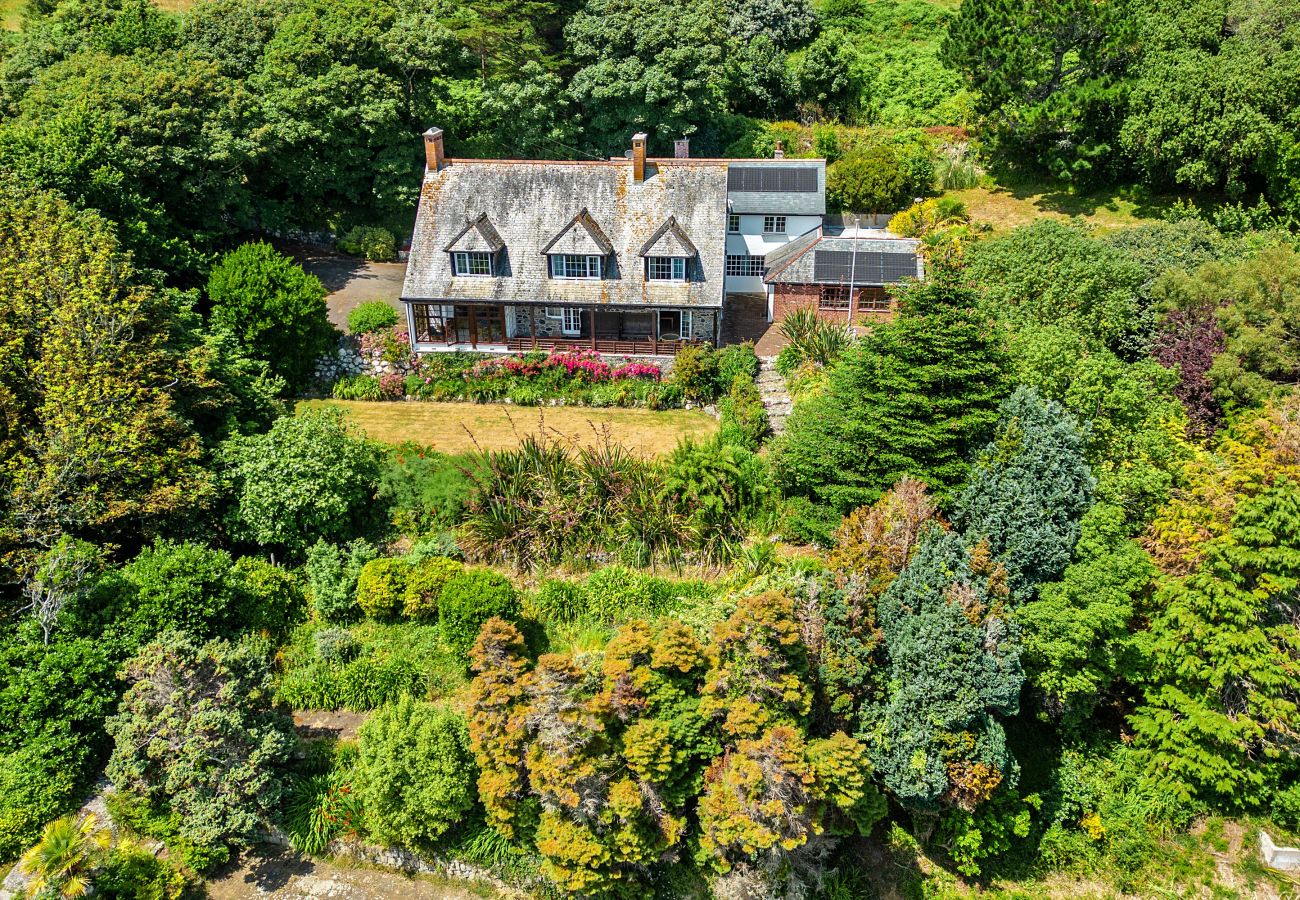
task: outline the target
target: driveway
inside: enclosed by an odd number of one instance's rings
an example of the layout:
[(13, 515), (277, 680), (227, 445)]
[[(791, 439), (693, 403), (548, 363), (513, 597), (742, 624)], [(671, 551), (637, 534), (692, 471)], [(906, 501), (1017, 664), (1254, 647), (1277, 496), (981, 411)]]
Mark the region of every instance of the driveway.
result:
[(376, 263), (338, 255), (303, 245), (294, 245), (288, 249), (306, 270), (319, 278), (328, 292), (327, 301), (330, 321), (341, 329), (345, 329), (348, 312), (363, 302), (382, 299), (402, 314), (399, 300), (406, 267), (405, 263)]

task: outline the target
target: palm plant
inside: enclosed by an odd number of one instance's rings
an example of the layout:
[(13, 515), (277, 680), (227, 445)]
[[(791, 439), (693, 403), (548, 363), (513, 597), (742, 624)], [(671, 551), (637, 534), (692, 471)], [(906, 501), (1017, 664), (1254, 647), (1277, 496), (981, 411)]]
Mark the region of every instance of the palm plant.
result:
[(781, 328), (783, 336), (802, 360), (811, 361), (823, 366), (828, 365), (846, 350), (855, 340), (852, 330), (844, 325), (820, 319), (811, 308), (800, 308), (790, 312), (784, 317)]
[(71, 899), (85, 896), (91, 885), (89, 874), (100, 862), (111, 845), (111, 836), (109, 832), (98, 827), (97, 817), (92, 813), (79, 820), (74, 815), (59, 819), (46, 825), (39, 842), (21, 858), (20, 868), (31, 877), (28, 886), (29, 896), (48, 896)]

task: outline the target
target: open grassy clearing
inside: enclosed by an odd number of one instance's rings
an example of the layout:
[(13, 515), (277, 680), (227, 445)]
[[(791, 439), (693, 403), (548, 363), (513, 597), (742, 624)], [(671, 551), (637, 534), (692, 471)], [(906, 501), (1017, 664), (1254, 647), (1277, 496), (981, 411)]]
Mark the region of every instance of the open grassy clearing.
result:
[(718, 422), (704, 412), (689, 410), (602, 409), (586, 407), (556, 407), (532, 408), (503, 405), (442, 402), (377, 402), (322, 400), (307, 403), (340, 407), (371, 439), (390, 444), (413, 441), (446, 453), (502, 449), (516, 446), (525, 436), (542, 434), (581, 446), (591, 446), (603, 441), (606, 436), (632, 452), (655, 456), (672, 450), (682, 438), (706, 439), (718, 431)]
[(1103, 230), (1122, 228), (1160, 217), (1161, 213), (1176, 200), (1173, 196), (1153, 195), (1140, 188), (1122, 187), (1092, 192), (1073, 192), (1054, 182), (1026, 179), (951, 191), (947, 195), (964, 202), (973, 223), (988, 223), (996, 233), (1029, 224), (1044, 217), (1065, 220), (1079, 217)]
[[(18, 30), (21, 26), (22, 12), (27, 0), (0, 0), (0, 27), (9, 30)], [(186, 10), (193, 4), (194, 0), (154, 0), (155, 4), (161, 9), (171, 12), (178, 12)]]

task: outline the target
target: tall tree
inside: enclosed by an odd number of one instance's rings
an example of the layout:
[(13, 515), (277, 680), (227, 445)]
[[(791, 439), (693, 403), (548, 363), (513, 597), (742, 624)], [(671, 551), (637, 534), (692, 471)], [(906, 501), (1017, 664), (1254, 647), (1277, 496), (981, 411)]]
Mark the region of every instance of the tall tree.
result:
[(1007, 392), (1004, 339), (989, 317), (976, 310), (975, 293), (961, 282), (958, 273), (940, 268), (927, 281), (898, 289), (898, 315), (896, 321), (876, 327), (831, 370), (826, 393), (798, 404), (774, 453), (774, 470), (788, 492), (807, 496), (843, 512), (873, 501), (905, 475), (920, 479), (942, 498), (965, 479), (971, 452), (987, 437), (996, 421), (998, 405)]
[(202, 449), (197, 436), (176, 410), (174, 397), (186, 365), (170, 339), (177, 320), (176, 294), (136, 283), (136, 274), (109, 227), (98, 215), (74, 212), (66, 203), (11, 181), (0, 182), (0, 276), (0, 442), (3, 524), (0, 528), (5, 544), (49, 548), (64, 534), (118, 541), (138, 541), (140, 529), (157, 528), (168, 518), (203, 507), (211, 495), (209, 474), (201, 466)]
[(880, 599), (879, 614), (888, 657), (888, 682), (892, 688), (883, 710), (864, 709), (862, 727), (871, 742), (874, 762), (885, 783), (904, 806), (923, 813), (934, 813), (946, 806), (970, 810), (990, 798), (1001, 785), (1014, 785), (1019, 770), (1007, 747), (1004, 731), (996, 716), (1017, 713), (1023, 677), (1017, 628), (1008, 620), (1006, 574), (982, 544), (968, 550), (959, 535), (933, 527), (909, 563)]
[(1294, 673), (1300, 663), (1300, 630), (1297, 626), (1297, 589), (1300, 585), (1300, 487), (1284, 480), (1238, 508), (1229, 533), (1213, 541), (1198, 572), (1166, 582), (1156, 599), (1158, 613), (1152, 621), (1150, 651), (1154, 674), (1144, 702), (1131, 719), (1150, 778), (1182, 798), (1210, 800), (1244, 810), (1267, 802), (1282, 775), (1295, 771), (1300, 730), (1300, 693)]
[(717, 0), (694, 2), (687, 0), (590, 0), (565, 28), (569, 50), (579, 67), (569, 85), (570, 94), (587, 112), (591, 138), (600, 151), (611, 152), (624, 150), (631, 131), (644, 129), (661, 142), (692, 134), (725, 110), (725, 54), (727, 42), (725, 11)]
[(1071, 559), (1079, 533), (1079, 521), (1090, 505), (1095, 483), (1084, 456), (1085, 438), (1074, 417), (1056, 402), (1042, 398), (1034, 389), (1022, 386), (1004, 402), (994, 438), (977, 459), (971, 481), (959, 498), (954, 519), (971, 543), (987, 541), (993, 554), (1006, 569), (1013, 600), (1022, 603), (1031, 598), (1039, 584), (1057, 579)]

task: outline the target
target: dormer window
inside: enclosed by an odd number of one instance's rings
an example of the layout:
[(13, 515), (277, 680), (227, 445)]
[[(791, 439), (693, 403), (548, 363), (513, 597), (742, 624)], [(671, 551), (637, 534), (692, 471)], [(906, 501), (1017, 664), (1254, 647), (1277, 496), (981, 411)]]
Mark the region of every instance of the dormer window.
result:
[(505, 243), (486, 215), (481, 214), (476, 217), (466, 217), (463, 229), (443, 248), (450, 256), (453, 275), (459, 277), (491, 277), (508, 271), (508, 266), (505, 262)]
[(452, 253), (454, 275), (459, 276), (476, 276), (483, 277), (493, 275), (492, 254), (488, 252), (457, 251)]
[(600, 279), (603, 275), (603, 257), (598, 255), (552, 254), (549, 257), (550, 273), (551, 277), (557, 279)]
[(688, 260), (698, 258), (698, 251), (674, 216), (670, 216), (649, 238), (641, 248), (640, 255), (645, 259), (645, 279), (649, 282), (687, 282)]
[(686, 278), (686, 259), (682, 257), (671, 257), (651, 256), (646, 258), (646, 278), (650, 281), (663, 281), (684, 282)]

